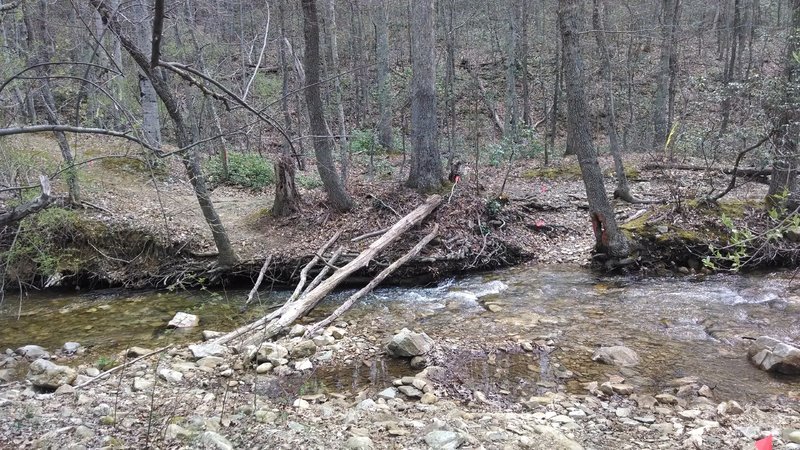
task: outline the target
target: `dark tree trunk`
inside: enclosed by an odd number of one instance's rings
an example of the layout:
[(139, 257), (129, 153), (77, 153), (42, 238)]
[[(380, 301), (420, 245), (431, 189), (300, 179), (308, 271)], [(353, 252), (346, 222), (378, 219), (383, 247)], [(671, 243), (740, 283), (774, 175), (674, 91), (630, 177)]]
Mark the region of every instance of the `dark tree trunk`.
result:
[(800, 0), (792, 0), (791, 29), (788, 39), (784, 80), (784, 101), (770, 112), (776, 119), (775, 153), (770, 184), (766, 200), (769, 207), (776, 206), (783, 206), (790, 211), (794, 211), (800, 204), (800, 195), (797, 181), (800, 146), (798, 142), (800, 134), (800, 62)]
[(532, 124), (531, 114), (530, 93), (528, 66), (529, 38), (528, 26), (529, 28), (529, 9), (528, 0), (522, 0), (521, 31), (521, 50), (520, 61), (522, 72), (522, 81), (523, 123), (529, 128)]
[(390, 95), (388, 82), (389, 68), (389, 38), (388, 23), (387, 0), (376, 0), (376, 32), (377, 74), (378, 103), (379, 109), (378, 140), (380, 145), (385, 149), (391, 149), (393, 145), (392, 129), (391, 122), (392, 110), (390, 100)]
[(346, 191), (336, 171), (332, 154), (333, 147), (324, 116), (320, 85), (320, 32), (316, 4), (316, 0), (302, 0), (305, 44), (306, 48), (304, 62), (306, 77), (306, 84), (305, 95), (318, 170), (329, 200), (334, 209), (341, 211), (347, 211), (353, 207), (353, 203)]
[(443, 171), (440, 153), (437, 143), (437, 130), (438, 126), (436, 109), (435, 76), (435, 28), (434, 24), (435, 12), (433, 0), (414, 0), (411, 6), (412, 50), (411, 137), (413, 148), (408, 185), (421, 191), (426, 192), (438, 190), (442, 185)]
[(629, 254), (629, 245), (624, 235), (618, 228), (614, 214), (605, 191), (602, 174), (592, 142), (589, 117), (589, 108), (585, 98), (584, 87), (585, 83), (577, 23), (580, 0), (559, 0), (558, 16), (562, 39), (564, 74), (566, 82), (567, 112), (568, 116), (567, 133), (572, 136), (572, 142), (579, 161), (588, 199), (590, 216), (596, 240), (595, 251), (614, 258), (623, 258)]

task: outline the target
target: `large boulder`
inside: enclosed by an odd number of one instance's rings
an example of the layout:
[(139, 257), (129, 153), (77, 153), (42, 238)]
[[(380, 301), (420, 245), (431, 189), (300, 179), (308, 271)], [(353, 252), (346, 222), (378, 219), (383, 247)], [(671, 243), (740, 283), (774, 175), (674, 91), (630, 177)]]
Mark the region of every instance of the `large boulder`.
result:
[(209, 357), (221, 357), (225, 356), (228, 352), (227, 347), (219, 344), (213, 343), (206, 343), (202, 344), (195, 344), (189, 345), (189, 349), (191, 352), (194, 358), (199, 359)]
[(624, 346), (613, 346), (609, 347), (601, 347), (595, 351), (592, 357), (592, 360), (606, 364), (615, 365), (623, 367), (630, 367), (638, 365), (640, 361), (638, 356), (634, 350)]
[(773, 372), (794, 375), (800, 374), (800, 349), (796, 347), (767, 336), (761, 336), (751, 345), (748, 351), (748, 355), (752, 363), (763, 370)]
[(55, 389), (60, 386), (74, 382), (77, 376), (77, 372), (70, 367), (58, 365), (48, 360), (42, 359), (36, 359), (30, 366), (27, 378), (36, 387), (51, 389)]
[(317, 345), (313, 341), (309, 340), (303, 340), (294, 345), (290, 351), (290, 355), (294, 358), (308, 358), (312, 356), (316, 353), (317, 349)]
[(393, 336), (387, 347), (388, 353), (393, 356), (398, 357), (412, 357), (424, 355), (431, 349), (434, 341), (426, 333), (416, 333), (404, 328), (397, 334)]
[(19, 348), (14, 351), (19, 355), (20, 355), (31, 361), (39, 359), (49, 359), (50, 355), (43, 347), (36, 345), (26, 345)]

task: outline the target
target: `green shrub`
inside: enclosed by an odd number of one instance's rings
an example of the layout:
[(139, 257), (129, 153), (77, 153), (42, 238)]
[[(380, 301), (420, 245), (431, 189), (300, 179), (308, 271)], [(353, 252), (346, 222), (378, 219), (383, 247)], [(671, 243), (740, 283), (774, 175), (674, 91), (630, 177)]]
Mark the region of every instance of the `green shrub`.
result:
[(225, 184), (235, 186), (257, 190), (265, 187), (274, 183), (275, 175), (271, 162), (256, 154), (243, 154), (230, 152), (228, 155), (228, 176), (227, 181), (223, 175), (223, 168), (221, 158), (217, 157), (210, 159), (205, 163), (204, 168), (209, 182), (214, 186)]

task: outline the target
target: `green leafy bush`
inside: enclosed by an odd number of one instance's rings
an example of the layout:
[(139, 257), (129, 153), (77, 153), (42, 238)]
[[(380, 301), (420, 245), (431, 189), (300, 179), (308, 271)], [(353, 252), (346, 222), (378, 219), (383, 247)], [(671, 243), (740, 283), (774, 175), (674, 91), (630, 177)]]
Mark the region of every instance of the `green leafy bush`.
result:
[(204, 168), (209, 181), (212, 185), (216, 186), (224, 184), (257, 190), (265, 187), (274, 183), (275, 177), (273, 168), (271, 162), (256, 154), (243, 154), (230, 152), (228, 155), (228, 176), (225, 180), (221, 158), (216, 157), (209, 160), (205, 163)]

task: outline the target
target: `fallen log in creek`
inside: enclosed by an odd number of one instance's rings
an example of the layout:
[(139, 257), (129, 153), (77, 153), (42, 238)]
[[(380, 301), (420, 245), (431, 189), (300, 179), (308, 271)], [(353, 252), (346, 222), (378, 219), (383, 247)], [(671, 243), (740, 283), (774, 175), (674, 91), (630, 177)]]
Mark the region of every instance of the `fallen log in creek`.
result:
[[(250, 345), (258, 345), (276, 335), (312, 309), (329, 293), (356, 271), (366, 266), (369, 262), (406, 232), (421, 222), (442, 203), (442, 196), (433, 194), (424, 203), (399, 220), (382, 235), (350, 262), (334, 271), (325, 281), (315, 279), (312, 284), (319, 283), (304, 291), (305, 280), (303, 277), (289, 300), (279, 309), (262, 318), (206, 343), (210, 345), (224, 345), (238, 339), (237, 345), (240, 350)], [(383, 271), (367, 286), (370, 290), (376, 286), (391, 273), (419, 252), (438, 233), (438, 227), (434, 225), (433, 230), (410, 251)], [(336, 233), (317, 253), (314, 259), (303, 269), (305, 273), (322, 258), (323, 252), (337, 240), (340, 233)], [(359, 292), (360, 296), (349, 301), (348, 307), (369, 291)], [(336, 311), (340, 315), (345, 311)]]

